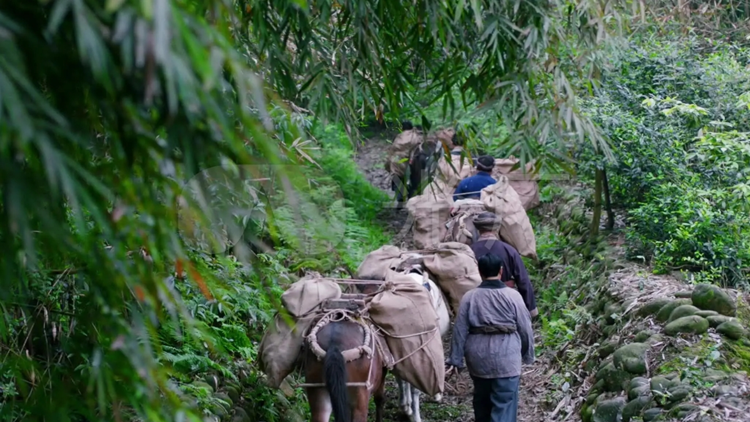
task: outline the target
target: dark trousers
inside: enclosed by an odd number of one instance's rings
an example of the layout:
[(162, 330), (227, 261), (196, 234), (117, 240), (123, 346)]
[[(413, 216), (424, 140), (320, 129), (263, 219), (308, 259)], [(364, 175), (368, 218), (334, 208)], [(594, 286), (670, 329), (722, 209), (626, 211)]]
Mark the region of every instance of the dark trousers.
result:
[(484, 379), (472, 377), (474, 384), (474, 393), (473, 404), (475, 416), (475, 422), (516, 422), (517, 418), (519, 382), (520, 378), (518, 376), (507, 378)]

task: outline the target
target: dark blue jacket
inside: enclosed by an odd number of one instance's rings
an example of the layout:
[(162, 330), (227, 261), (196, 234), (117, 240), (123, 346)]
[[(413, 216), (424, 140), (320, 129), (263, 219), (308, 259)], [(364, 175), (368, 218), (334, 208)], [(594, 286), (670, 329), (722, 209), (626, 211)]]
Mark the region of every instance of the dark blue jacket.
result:
[(487, 172), (479, 171), (476, 175), (466, 178), (460, 182), (454, 193), (453, 200), (456, 201), (462, 199), (481, 199), (480, 191), (486, 187), (495, 184), (496, 180)]

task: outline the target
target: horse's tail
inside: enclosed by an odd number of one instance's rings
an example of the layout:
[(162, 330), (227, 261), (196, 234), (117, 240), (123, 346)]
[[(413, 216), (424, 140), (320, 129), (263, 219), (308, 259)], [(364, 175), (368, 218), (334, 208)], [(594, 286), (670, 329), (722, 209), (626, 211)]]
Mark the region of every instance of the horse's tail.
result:
[(347, 384), (346, 362), (338, 346), (332, 345), (326, 353), (323, 365), (324, 371), (325, 382), (331, 401), (333, 414), (335, 422), (350, 422), (351, 416), (348, 397)]

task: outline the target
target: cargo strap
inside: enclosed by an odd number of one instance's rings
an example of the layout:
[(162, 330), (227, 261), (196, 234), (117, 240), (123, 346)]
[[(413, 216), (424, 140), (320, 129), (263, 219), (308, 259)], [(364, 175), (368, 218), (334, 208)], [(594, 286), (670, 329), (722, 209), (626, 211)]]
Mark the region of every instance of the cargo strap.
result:
[[(347, 320), (362, 326), (364, 333), (364, 340), (362, 346), (344, 351), (342, 353), (346, 363), (365, 357), (369, 359), (368, 378), (366, 382), (346, 382), (347, 387), (363, 387), (370, 391), (374, 388), (371, 380), (373, 376), (373, 359), (374, 361), (373, 347), (380, 347), (379, 342), (373, 338), (373, 332), (370, 326), (358, 318), (354, 317), (352, 312), (341, 310), (334, 310), (324, 315), (305, 338), (306, 342), (313, 354), (317, 357), (319, 361), (324, 359), (326, 355), (326, 351), (322, 349), (317, 340), (317, 335), (318, 331), (328, 324)], [(303, 388), (322, 388), (326, 386), (325, 383), (304, 383), (296, 386)]]
[(306, 337), (306, 342), (315, 356), (321, 361), (325, 358), (326, 352), (319, 344), (317, 340), (317, 334), (319, 330), (330, 323), (343, 321), (347, 320), (360, 325), (364, 331), (364, 340), (362, 345), (356, 348), (342, 351), (342, 355), (347, 363), (358, 359), (364, 356), (372, 359), (373, 351), (370, 345), (372, 342), (372, 329), (358, 318), (354, 318), (351, 313), (343, 310), (334, 310), (326, 314), (319, 320)]
[(517, 327), (514, 325), (506, 325), (505, 324), (501, 325), (483, 326), (477, 327), (469, 327), (469, 334), (480, 334), (489, 335), (508, 334), (512, 334), (517, 331)]

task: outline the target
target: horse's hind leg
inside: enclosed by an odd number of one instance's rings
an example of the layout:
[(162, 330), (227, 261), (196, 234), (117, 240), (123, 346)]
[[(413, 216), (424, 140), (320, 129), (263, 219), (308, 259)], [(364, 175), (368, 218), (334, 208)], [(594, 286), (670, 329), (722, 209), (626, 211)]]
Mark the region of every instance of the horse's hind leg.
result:
[(353, 405), (352, 412), (352, 422), (367, 422), (368, 411), (369, 403), (369, 398), (370, 394), (367, 388), (358, 388), (352, 393), (350, 388), (350, 397), (354, 398), (352, 405)]
[(332, 406), (328, 392), (323, 388), (307, 388), (307, 395), (311, 413), (311, 422), (329, 422), (332, 411)]
[(421, 393), (418, 389), (411, 385), (411, 395), (412, 399), (411, 404), (412, 414), (410, 418), (411, 422), (421, 422), (420, 403), (420, 397)]
[(384, 414), (385, 392), (385, 374), (383, 374), (383, 378), (379, 386), (377, 386), (373, 394), (376, 408), (376, 422), (382, 422)]
[(407, 382), (397, 377), (397, 382), (399, 386), (400, 394), (400, 408), (405, 415), (409, 416), (412, 414), (411, 403), (411, 397), (412, 399), (411, 390), (411, 385)]

